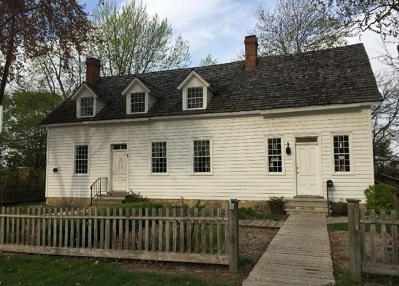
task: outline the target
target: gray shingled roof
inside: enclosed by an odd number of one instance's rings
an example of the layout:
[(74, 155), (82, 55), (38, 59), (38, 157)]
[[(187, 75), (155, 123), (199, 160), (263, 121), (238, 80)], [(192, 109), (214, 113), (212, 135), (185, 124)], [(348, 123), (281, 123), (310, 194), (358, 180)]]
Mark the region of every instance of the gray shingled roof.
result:
[[(143, 74), (112, 77), (102, 77), (96, 85), (90, 86), (98, 96), (107, 100), (107, 105), (94, 118), (76, 118), (76, 104), (74, 100), (68, 99), (45, 119), (41, 124), (54, 124), (86, 121), (109, 120), (156, 116), (166, 116), (205, 113), (216, 113), (301, 107), (369, 102), (374, 102), (382, 100), (363, 44), (358, 44), (349, 46), (290, 55), (272, 56), (259, 58), (257, 68), (253, 70), (243, 70), (244, 61), (194, 68), (217, 92), (209, 103), (206, 110), (182, 111), (182, 94), (177, 88), (193, 69), (191, 68), (147, 73)], [(120, 94), (136, 75), (150, 90), (152, 94), (158, 97), (157, 101), (146, 114), (126, 114), (126, 98)]]

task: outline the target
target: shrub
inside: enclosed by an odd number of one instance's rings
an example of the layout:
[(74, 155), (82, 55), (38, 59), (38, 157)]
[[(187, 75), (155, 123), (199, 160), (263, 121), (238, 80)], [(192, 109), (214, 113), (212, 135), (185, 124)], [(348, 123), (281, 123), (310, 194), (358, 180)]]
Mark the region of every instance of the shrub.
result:
[(271, 213), (274, 214), (284, 214), (285, 212), (285, 201), (284, 197), (270, 197), (270, 199), (268, 202), (269, 208)]
[(366, 205), (367, 209), (375, 209), (378, 213), (381, 209), (385, 209), (389, 210), (393, 208), (394, 206), (394, 201), (393, 194), (396, 190), (392, 187), (388, 185), (384, 184), (378, 184), (370, 186), (364, 191), (364, 193), (366, 197)]
[(144, 197), (139, 193), (130, 192), (132, 193), (128, 195), (127, 195), (123, 201), (122, 200), (122, 204), (137, 202), (149, 202), (149, 199), (145, 197)]
[(148, 208), (150, 209), (155, 208), (157, 209), (162, 207), (163, 206), (159, 203), (148, 201), (142, 201), (138, 202), (133, 202), (122, 204), (120, 207), (124, 209), (131, 208)]
[(337, 202), (332, 202), (331, 205), (331, 211), (332, 211), (331, 215), (334, 216), (347, 216), (348, 214), (347, 203), (342, 200), (341, 200)]

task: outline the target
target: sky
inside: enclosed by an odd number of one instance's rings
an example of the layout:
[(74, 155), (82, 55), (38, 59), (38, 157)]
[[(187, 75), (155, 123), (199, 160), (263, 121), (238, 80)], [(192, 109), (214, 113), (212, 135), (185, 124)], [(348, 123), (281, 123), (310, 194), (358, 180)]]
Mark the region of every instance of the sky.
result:
[[(244, 47), (244, 37), (250, 34), (256, 24), (257, 20), (254, 16), (259, 6), (265, 9), (270, 9), (274, 7), (276, 0), (202, 0), (142, 0), (147, 8), (147, 12), (151, 15), (158, 14), (161, 19), (167, 18), (172, 27), (173, 31), (176, 36), (181, 34), (184, 39), (189, 41), (191, 60), (191, 66), (198, 66), (201, 60), (209, 54), (220, 63), (225, 63), (234, 60)], [(384, 69), (385, 67), (377, 58), (383, 51), (380, 38), (378, 35), (372, 32), (367, 32), (348, 40), (348, 44), (363, 43), (369, 56), (374, 72)], [(86, 12), (91, 13), (98, 3), (98, 0), (79, 0), (79, 3), (86, 5)], [(393, 55), (397, 55), (396, 45), (390, 45), (390, 50)], [(121, 5), (128, 0), (114, 0)]]

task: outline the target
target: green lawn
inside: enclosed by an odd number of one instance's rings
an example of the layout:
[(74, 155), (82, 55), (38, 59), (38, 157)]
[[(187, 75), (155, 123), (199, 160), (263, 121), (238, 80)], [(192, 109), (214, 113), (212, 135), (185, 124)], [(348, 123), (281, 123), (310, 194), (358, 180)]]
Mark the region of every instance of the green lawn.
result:
[[(114, 263), (104, 262), (100, 259), (57, 257), (38, 255), (10, 255), (0, 254), (0, 285), (63, 285), (70, 285), (79, 286), (94, 285), (98, 286), (103, 285), (144, 285), (148, 286), (163, 285), (177, 286), (181, 285), (200, 286), (210, 285), (195, 278), (160, 274), (119, 270)], [(210, 284), (215, 286), (217, 285), (222, 286), (222, 284)]]

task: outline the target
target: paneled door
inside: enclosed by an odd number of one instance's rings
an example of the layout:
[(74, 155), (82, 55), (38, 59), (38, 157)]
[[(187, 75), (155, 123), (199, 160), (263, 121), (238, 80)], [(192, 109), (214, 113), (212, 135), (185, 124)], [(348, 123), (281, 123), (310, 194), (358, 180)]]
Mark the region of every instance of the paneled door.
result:
[(316, 196), (320, 195), (318, 175), (319, 173), (319, 148), (317, 144), (308, 145), (298, 144), (296, 147), (296, 157), (297, 179), (297, 195), (312, 195)]
[(127, 173), (128, 156), (127, 151), (126, 149), (115, 149), (114, 150), (115, 146), (122, 146), (122, 148), (126, 144), (119, 144), (121, 145), (113, 145), (112, 156), (112, 192), (127, 192), (127, 179), (128, 171)]

